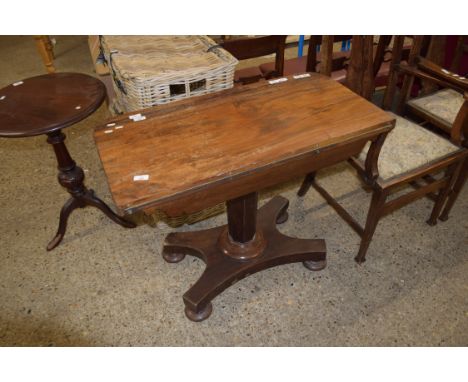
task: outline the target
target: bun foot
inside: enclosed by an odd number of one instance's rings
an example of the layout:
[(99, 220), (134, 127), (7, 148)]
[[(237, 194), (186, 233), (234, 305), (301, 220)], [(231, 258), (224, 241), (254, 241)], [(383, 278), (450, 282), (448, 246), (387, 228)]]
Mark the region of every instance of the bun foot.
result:
[(276, 221), (276, 224), (282, 224), (286, 222), (288, 220), (289, 216), (288, 212), (286, 211), (285, 211), (279, 215)]
[(185, 254), (179, 253), (175, 253), (163, 252), (162, 257), (163, 255), (164, 260), (169, 263), (177, 263), (181, 261), (185, 258)]
[(303, 264), (306, 268), (312, 271), (319, 271), (325, 268), (327, 264), (326, 260), (321, 260), (319, 261), (304, 261)]
[(185, 313), (186, 315), (191, 321), (198, 322), (202, 321), (206, 319), (211, 315), (212, 311), (212, 305), (210, 301), (203, 309), (197, 312), (192, 310), (187, 307), (185, 307)]

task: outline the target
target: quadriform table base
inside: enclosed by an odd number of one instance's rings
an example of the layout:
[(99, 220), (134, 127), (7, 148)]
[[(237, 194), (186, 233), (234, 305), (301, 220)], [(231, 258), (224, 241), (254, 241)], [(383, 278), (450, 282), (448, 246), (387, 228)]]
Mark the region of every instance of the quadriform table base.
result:
[(47, 247), (49, 251), (53, 249), (60, 244), (65, 234), (68, 218), (72, 211), (77, 208), (83, 208), (87, 206), (92, 206), (97, 208), (116, 223), (127, 228), (135, 228), (135, 224), (122, 218), (117, 215), (100, 199), (96, 197), (93, 190), (88, 190), (84, 185), (84, 171), (78, 166), (77, 166), (71, 157), (64, 143), (65, 135), (59, 130), (48, 134), (47, 142), (53, 146), (57, 158), (59, 171), (58, 178), (59, 183), (68, 190), (71, 196), (61, 209), (60, 215), (59, 226), (56, 235), (49, 243)]
[(287, 199), (279, 196), (275, 197), (257, 211), (257, 193), (252, 193), (227, 202), (228, 224), (226, 225), (202, 231), (171, 233), (166, 238), (163, 250), (163, 257), (167, 262), (176, 263), (184, 259), (185, 255), (196, 256), (205, 262), (206, 268), (199, 280), (184, 294), (185, 312), (188, 318), (193, 321), (201, 321), (209, 317), (212, 311), (211, 301), (228, 287), (251, 274), (276, 266), (289, 263), (302, 262), (308, 269), (318, 271), (326, 267), (326, 248), (325, 241), (321, 239), (300, 239), (289, 237), (279, 232), (276, 225), (284, 222), (288, 219), (287, 210), (289, 203)]

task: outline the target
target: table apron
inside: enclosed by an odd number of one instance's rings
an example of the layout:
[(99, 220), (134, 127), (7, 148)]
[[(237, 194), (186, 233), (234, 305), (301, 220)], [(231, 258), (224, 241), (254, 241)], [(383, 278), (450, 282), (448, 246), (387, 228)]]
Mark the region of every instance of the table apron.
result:
[(246, 173), (232, 181), (221, 182), (208, 188), (194, 190), (191, 192), (175, 196), (147, 207), (128, 210), (125, 213), (131, 213), (141, 209), (146, 213), (151, 214), (157, 210), (164, 211), (168, 216), (173, 217), (190, 214), (240, 196), (282, 183), (314, 171), (336, 164), (360, 153), (368, 140), (373, 138), (366, 138), (344, 144), (339, 144), (302, 155), (282, 163), (277, 163)]

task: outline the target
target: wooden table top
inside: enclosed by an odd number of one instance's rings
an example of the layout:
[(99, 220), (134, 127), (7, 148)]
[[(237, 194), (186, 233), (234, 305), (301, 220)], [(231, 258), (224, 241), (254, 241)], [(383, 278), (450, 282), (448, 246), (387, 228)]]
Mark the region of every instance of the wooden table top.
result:
[(0, 90), (0, 137), (25, 137), (48, 133), (74, 124), (82, 120), (91, 114), (101, 105), (105, 98), (106, 92), (104, 84), (97, 79), (88, 75), (79, 73), (54, 73), (28, 78), (11, 84)]
[[(310, 77), (295, 79), (291, 76), (287, 81), (273, 84), (266, 81), (200, 97), (196, 97), (140, 111), (146, 119), (135, 122), (129, 118), (133, 113), (114, 118), (95, 130), (95, 140), (115, 203), (122, 213), (130, 213), (140, 210), (148, 211), (158, 208), (168, 211), (172, 208), (172, 214), (193, 212), (192, 204), (198, 208), (261, 189), (276, 182), (268, 176), (269, 169), (287, 167), (283, 165), (310, 153), (318, 153), (324, 148), (354, 140), (379, 129), (391, 130), (394, 119), (388, 114), (330, 78), (312, 73)], [(188, 204), (180, 209), (169, 207), (178, 203)], [(135, 176), (149, 179), (145, 180), (134, 180)], [(289, 177), (300, 175), (298, 170)]]

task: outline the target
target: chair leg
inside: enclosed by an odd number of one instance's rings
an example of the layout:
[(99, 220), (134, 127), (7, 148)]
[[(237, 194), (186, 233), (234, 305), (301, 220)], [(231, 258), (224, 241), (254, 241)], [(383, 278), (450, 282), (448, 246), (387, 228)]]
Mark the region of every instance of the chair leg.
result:
[(299, 197), (303, 197), (307, 192), (314, 182), (315, 180), (316, 171), (311, 173), (307, 174), (303, 181), (303, 182), (300, 188), (297, 193), (297, 194)]
[(378, 189), (373, 192), (372, 198), (367, 217), (365, 228), (362, 236), (359, 250), (357, 256), (355, 257), (355, 261), (360, 264), (364, 262), (367, 250), (371, 241), (377, 225), (382, 215), (382, 208), (384, 205), (388, 194), (387, 191)]
[(442, 221), (446, 221), (453, 206), (461, 190), (466, 182), (468, 178), (468, 160), (465, 160), (462, 168), (458, 175), (457, 179), (452, 190), (450, 194), (446, 205), (439, 219)]
[(49, 51), (48, 50), (47, 45), (46, 36), (39, 35), (34, 37), (35, 39), (37, 48), (45, 66), (48, 73), (54, 73), (55, 71), (54, 63)]
[(442, 208), (445, 203), (459, 173), (459, 170), (462, 163), (458, 163), (451, 166), (446, 170), (447, 183), (444, 187), (440, 189), (429, 219), (428, 218), (427, 223), (431, 226), (435, 226), (437, 223), (437, 218), (438, 218)]

